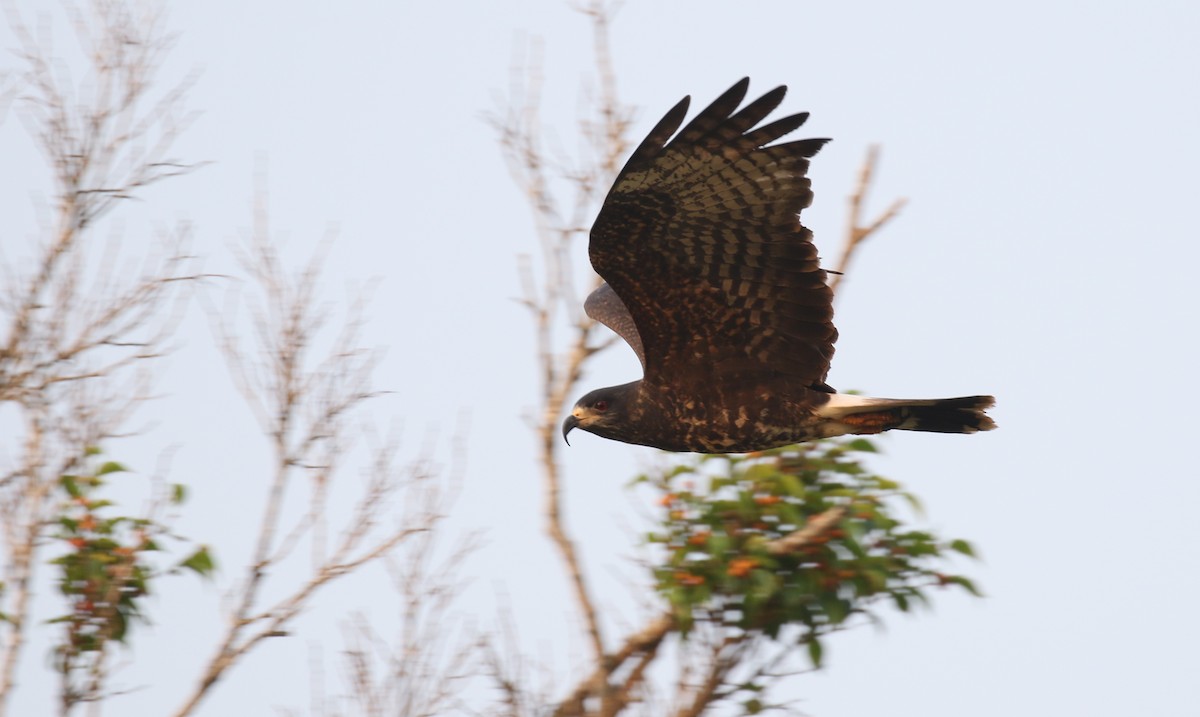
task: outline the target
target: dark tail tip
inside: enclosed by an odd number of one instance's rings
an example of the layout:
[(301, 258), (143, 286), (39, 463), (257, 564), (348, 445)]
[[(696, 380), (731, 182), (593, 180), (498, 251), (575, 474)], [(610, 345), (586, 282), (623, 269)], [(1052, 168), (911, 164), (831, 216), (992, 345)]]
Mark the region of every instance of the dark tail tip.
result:
[(906, 419), (900, 428), (906, 430), (947, 433), (972, 433), (996, 429), (996, 423), (985, 413), (986, 409), (993, 407), (996, 400), (991, 396), (971, 396), (938, 400), (930, 405), (908, 407)]

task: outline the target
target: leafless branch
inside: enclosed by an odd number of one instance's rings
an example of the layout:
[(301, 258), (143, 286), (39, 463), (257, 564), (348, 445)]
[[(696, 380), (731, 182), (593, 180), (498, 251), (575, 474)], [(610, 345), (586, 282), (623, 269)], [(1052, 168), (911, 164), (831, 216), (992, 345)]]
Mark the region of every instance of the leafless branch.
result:
[(700, 683), (690, 687), (690, 700), (676, 712), (676, 717), (698, 717), (709, 709), (714, 703), (716, 695), (732, 669), (738, 665), (742, 653), (746, 647), (749, 638), (743, 634), (725, 636), (713, 641), (708, 647), (705, 657), (704, 678)]
[(773, 541), (768, 542), (765, 547), (768, 553), (774, 555), (785, 555), (794, 553), (803, 547), (812, 543), (815, 539), (834, 527), (840, 522), (847, 512), (846, 508), (838, 506), (829, 509), (811, 519), (800, 529), (788, 535)]
[[(599, 349), (593, 344), (595, 323), (578, 311), (581, 303), (573, 288), (570, 249), (586, 236), (586, 220), (614, 175), (627, 148), (626, 132), (630, 121), (629, 111), (619, 102), (609, 49), (608, 27), (614, 4), (595, 0), (582, 9), (592, 25), (599, 86), (595, 104), (595, 118), (582, 121), (582, 133), (588, 145), (588, 156), (579, 167), (563, 173), (575, 188), (575, 195), (568, 212), (550, 189), (553, 164), (543, 147), (539, 118), (541, 81), (540, 69), (536, 62), (523, 72), (515, 72), (507, 111), (491, 116), (515, 182), (525, 191), (532, 209), (542, 252), (543, 282), (536, 282), (530, 258), (521, 258), (520, 273), (524, 295), (522, 302), (530, 311), (535, 324), (542, 389), (541, 415), (535, 422), (541, 456), (548, 533), (566, 564), (578, 608), (583, 616), (594, 659), (600, 662), (604, 654), (604, 643), (594, 603), (562, 513), (563, 493), (558, 453), (560, 449), (558, 428), (561, 412), (580, 377), (584, 362)], [(559, 313), (564, 307), (570, 309), (572, 330), (565, 354), (556, 352)]]
[[(584, 704), (591, 696), (605, 694), (621, 696), (625, 701), (614, 701), (616, 706), (623, 707), (631, 690), (642, 677), (645, 667), (642, 663), (652, 659), (667, 636), (678, 628), (671, 614), (663, 614), (652, 619), (639, 631), (629, 636), (618, 650), (607, 656), (594, 672), (581, 682), (567, 698), (560, 702), (554, 713), (555, 717), (573, 717), (589, 714)], [(836, 527), (845, 514), (845, 508), (834, 507), (810, 519), (804, 527), (780, 539), (768, 542), (765, 546), (767, 552), (774, 555), (792, 554), (804, 549)], [(708, 663), (708, 676), (703, 683), (702, 692), (711, 698), (720, 686), (720, 681), (738, 661), (730, 661), (723, 651), (740, 643), (740, 639), (732, 639), (722, 636), (718, 641), (720, 647)], [(630, 661), (636, 662), (625, 683), (615, 690), (607, 683), (610, 677), (625, 668)], [(686, 709), (694, 709), (701, 704), (693, 698)], [(605, 713), (602, 708), (601, 714), (618, 714), (614, 711)]]
[[(380, 392), (371, 387), (371, 377), (380, 354), (358, 346), (364, 300), (354, 302), (324, 357), (313, 359), (328, 315), (319, 298), (321, 252), (298, 274), (289, 273), (270, 238), (265, 197), (256, 203), (254, 229), (242, 257), (243, 269), (250, 278), (249, 317), (255, 337), (252, 347), (244, 345), (231, 315), (218, 313), (207, 300), (216, 334), (236, 385), (256, 414), (273, 447), (274, 459), (255, 548), (240, 583), (234, 588), (227, 628), (195, 688), (175, 714), (190, 715), (211, 688), (234, 664), (263, 640), (288, 634), (292, 623), (322, 587), (392, 553), (396, 548), (434, 530), (446, 508), (447, 493), (427, 460), (402, 469), (397, 463), (395, 440), (374, 449), (367, 483), (333, 545), (327, 545), (328, 507), (324, 498), (345, 467), (353, 442), (354, 417)], [(263, 605), (261, 595), (273, 568), (290, 559), (303, 537), (313, 544), (311, 573), (305, 580), (283, 589), (284, 597)], [(308, 489), (307, 509), (287, 528), (284, 506), (288, 493)], [(389, 506), (402, 503), (404, 513), (391, 525), (385, 519)]]
[(426, 717), (462, 707), (461, 694), (476, 665), (475, 654), (481, 645), (473, 635), (474, 626), (466, 625), (457, 631), (450, 618), (450, 610), (464, 584), (456, 568), (474, 548), (474, 539), (467, 539), (437, 569), (433, 565), (436, 534), (428, 531), (406, 545), (403, 554), (387, 561), (401, 602), (401, 626), (399, 636), (393, 644), (388, 644), (363, 616), (358, 616), (344, 626), (347, 641), (346, 668), (357, 713), (374, 717)]
[(832, 289), (836, 292), (855, 252), (863, 242), (899, 214), (907, 202), (906, 198), (898, 198), (881, 214), (874, 221), (866, 222), (863, 216), (863, 208), (878, 162), (880, 150), (879, 145), (873, 145), (868, 148), (866, 156), (859, 172), (855, 189), (849, 199), (849, 212), (845, 241), (842, 252), (836, 271), (832, 273), (829, 282)]
[[(13, 677), (25, 643), (32, 581), (42, 538), (53, 516), (60, 476), (78, 468), (88, 448), (123, 434), (123, 423), (150, 392), (153, 359), (166, 353), (184, 303), (178, 289), (198, 277), (189, 270), (187, 227), (153, 238), (154, 248), (138, 268), (117, 264), (121, 244), (96, 242), (96, 221), (149, 185), (195, 168), (169, 156), (173, 142), (191, 118), (181, 107), (189, 82), (158, 92), (154, 76), (172, 42), (157, 11), (136, 12), (125, 3), (95, 1), (85, 9), (67, 8), (87, 69), (77, 85), (65, 80), (44, 38), (35, 38), (13, 5), (4, 5), (23, 69), (3, 92), (18, 91), (20, 118), (51, 169), (55, 207), (52, 221), (19, 267), (5, 266), (0, 308), (0, 403), (14, 405), (23, 428), (11, 438), (17, 447), (15, 464), (0, 471), (0, 513), (5, 555), (0, 581), (8, 585), (0, 604), (6, 619), (0, 626), (0, 715), (4, 714), (14, 686)], [(87, 694), (100, 695), (108, 673), (104, 663), (97, 663)]]

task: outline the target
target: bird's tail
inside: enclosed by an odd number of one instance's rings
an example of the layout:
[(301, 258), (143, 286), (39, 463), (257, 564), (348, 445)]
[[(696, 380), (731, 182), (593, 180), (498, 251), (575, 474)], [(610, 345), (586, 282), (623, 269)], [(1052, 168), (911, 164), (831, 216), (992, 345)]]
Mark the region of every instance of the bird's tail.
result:
[(984, 411), (995, 404), (993, 396), (975, 396), (941, 399), (912, 400), (871, 398), (846, 394), (832, 394), (828, 402), (817, 411), (826, 420), (823, 427), (827, 436), (850, 434), (874, 434), (889, 430), (904, 430), (949, 433), (971, 433), (995, 429), (995, 423)]

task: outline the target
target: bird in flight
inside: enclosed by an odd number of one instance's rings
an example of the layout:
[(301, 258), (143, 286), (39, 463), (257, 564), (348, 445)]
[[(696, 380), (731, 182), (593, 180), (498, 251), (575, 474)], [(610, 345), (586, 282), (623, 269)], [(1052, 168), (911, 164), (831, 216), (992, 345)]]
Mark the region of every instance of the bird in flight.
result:
[(578, 401), (562, 425), (564, 440), (575, 427), (609, 439), (679, 452), (741, 453), (845, 434), (873, 434), (892, 429), (970, 434), (996, 427), (984, 411), (995, 403), (991, 396), (917, 400), (883, 399), (838, 393), (825, 382), (838, 333), (833, 323), (832, 293), (808, 229), (800, 224), (799, 213), (812, 202), (808, 163), (828, 139), (808, 139), (771, 144), (803, 124), (808, 113), (795, 114), (758, 126), (783, 100), (787, 87), (778, 87), (738, 110), (750, 83), (744, 77), (676, 133), (688, 110), (690, 98), (686, 96), (659, 121), (619, 173), (590, 232), (589, 260), (604, 282), (585, 300), (585, 312), (620, 335), (636, 353), (643, 367), (643, 379), (589, 392)]

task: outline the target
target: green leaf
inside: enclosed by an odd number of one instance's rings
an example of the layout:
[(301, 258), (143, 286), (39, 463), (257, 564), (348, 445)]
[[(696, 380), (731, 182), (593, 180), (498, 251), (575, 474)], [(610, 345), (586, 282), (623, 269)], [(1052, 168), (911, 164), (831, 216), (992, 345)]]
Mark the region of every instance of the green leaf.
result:
[(98, 447), (94, 446), (90, 446), (85, 449), (85, 457), (91, 457), (102, 454), (103, 450)]
[(81, 497), (81, 491), (77, 483), (75, 476), (67, 475), (63, 475), (60, 479), (60, 483), (69, 496), (73, 498), (77, 498)]
[(784, 474), (780, 476), (780, 481), (787, 494), (796, 498), (803, 498), (806, 492), (805, 488), (801, 481), (793, 475), (789, 474)]
[(924, 517), (925, 513), (923, 505), (918, 497), (911, 493), (904, 492), (899, 494), (907, 501), (911, 508), (918, 517)]
[(776, 510), (784, 524), (792, 526), (788, 531), (798, 529), (797, 526), (801, 525), (805, 522), (803, 514), (793, 505), (785, 502), (777, 505)]
[(172, 484), (172, 491), (171, 502), (175, 504), (181, 504), (186, 500), (187, 488), (183, 483)]
[(840, 624), (849, 616), (850, 610), (849, 606), (847, 602), (833, 595), (825, 595), (819, 600), (821, 606), (832, 624)]
[(869, 440), (864, 438), (860, 438), (851, 441), (845, 445), (848, 449), (860, 452), (873, 453), (878, 453), (878, 448)]
[(108, 622), (109, 629), (112, 637), (118, 641), (124, 643), (127, 632), (128, 624), (125, 616), (122, 611), (117, 610), (112, 616)]
[(775, 575), (766, 570), (756, 568), (751, 571), (750, 576), (751, 583), (747, 596), (752, 598), (757, 601), (766, 601), (779, 589), (779, 580)]
[(808, 654), (814, 668), (820, 668), (823, 656), (823, 647), (821, 643), (814, 634), (809, 636), (807, 644)]
[(955, 584), (959, 585), (976, 597), (984, 597), (981, 592), (970, 579), (962, 576), (946, 576), (942, 579), (947, 583)]
[(108, 461), (103, 464), (96, 473), (97, 476), (100, 476), (118, 472), (128, 472), (128, 469), (118, 462), (112, 461)]
[(744, 479), (755, 482), (765, 481), (774, 477), (776, 473), (775, 466), (769, 463), (759, 463), (750, 466), (744, 473)]
[(888, 574), (883, 570), (870, 569), (872, 570), (867, 570), (862, 573), (863, 577), (867, 580), (872, 592), (878, 592), (883, 590), (887, 587)]
[(950, 549), (972, 558), (976, 558), (977, 556), (973, 546), (968, 541), (961, 539), (955, 539), (949, 543)]
[(212, 573), (215, 568), (215, 564), (206, 546), (200, 548), (189, 557), (180, 563), (179, 567), (190, 569), (202, 576), (207, 576)]

